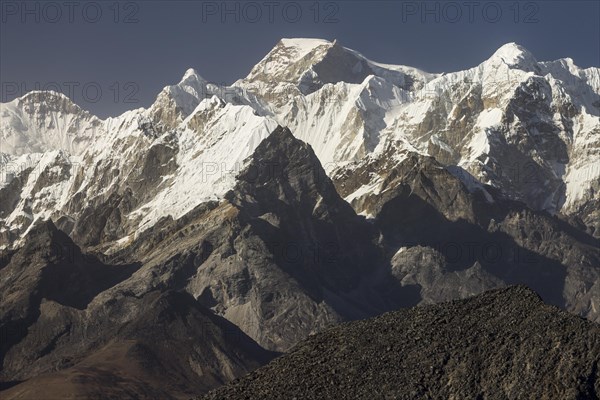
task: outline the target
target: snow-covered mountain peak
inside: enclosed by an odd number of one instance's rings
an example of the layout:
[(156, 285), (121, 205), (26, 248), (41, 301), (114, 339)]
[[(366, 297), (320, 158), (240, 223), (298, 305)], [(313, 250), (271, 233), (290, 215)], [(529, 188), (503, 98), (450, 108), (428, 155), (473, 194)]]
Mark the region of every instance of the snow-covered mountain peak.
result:
[(296, 84), (301, 76), (305, 75), (308, 71), (326, 55), (328, 51), (333, 45), (331, 42), (320, 39), (304, 39), (282, 39), (275, 46), (259, 63), (255, 65), (244, 81), (260, 81), (270, 84), (287, 83)]
[(86, 148), (101, 131), (102, 121), (77, 105), (67, 96), (61, 93), (53, 91), (33, 91), (8, 103), (3, 103), (0, 112), (0, 151), (8, 154), (15, 155), (56, 150), (65, 150), (77, 155)]
[(207, 81), (203, 78), (192, 68), (185, 71), (185, 73), (179, 83), (175, 85), (170, 85), (163, 89), (174, 95), (178, 95), (181, 92), (185, 92), (197, 98), (203, 97), (203, 92), (204, 92)]
[(185, 73), (179, 83), (165, 87), (159, 94), (156, 100), (150, 108), (149, 111), (155, 121), (159, 122), (168, 127), (173, 128), (184, 119), (191, 114), (202, 99), (206, 98), (209, 93), (208, 82), (201, 77), (193, 68), (189, 68)]
[(69, 97), (62, 93), (51, 90), (41, 91), (43, 90), (33, 90), (14, 100), (20, 102), (29, 102), (33, 101), (37, 102), (47, 100), (66, 100), (74, 104)]
[(41, 109), (51, 111), (75, 114), (75, 113), (90, 114), (84, 110), (66, 95), (60, 92), (49, 90), (42, 91), (40, 90), (35, 90), (29, 92), (7, 104), (11, 104), (17, 107), (26, 107), (29, 112), (35, 112), (35, 109)]
[(273, 50), (274, 51), (278, 51), (285, 49), (288, 53), (290, 60), (297, 61), (301, 59), (317, 48), (323, 46), (331, 47), (333, 43), (323, 39), (303, 38), (283, 38)]
[(304, 39), (283, 39), (254, 67), (246, 78), (238, 81), (233, 85), (256, 95), (269, 104), (274, 109), (276, 114), (286, 110), (296, 96), (305, 96), (321, 90), (325, 85), (342, 83), (361, 84), (371, 75), (380, 77), (405, 90), (418, 89), (437, 75), (422, 72), (417, 69), (398, 65), (381, 64), (371, 61), (358, 52), (344, 47), (336, 40), (332, 42), (320, 39)]
[(191, 68), (187, 69), (181, 80), (179, 84), (183, 84), (194, 81), (203, 82), (205, 81), (198, 73), (194, 68)]
[(494, 64), (503, 63), (513, 69), (520, 69), (527, 72), (536, 72), (540, 70), (536, 59), (531, 52), (522, 46), (512, 42), (500, 47), (487, 62)]

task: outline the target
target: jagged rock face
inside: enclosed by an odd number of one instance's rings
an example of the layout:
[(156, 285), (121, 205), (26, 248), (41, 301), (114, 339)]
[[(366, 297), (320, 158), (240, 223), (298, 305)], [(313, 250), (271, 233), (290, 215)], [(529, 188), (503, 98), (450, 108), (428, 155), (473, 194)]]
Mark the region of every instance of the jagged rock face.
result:
[[(458, 297), (459, 292), (475, 294), (487, 289), (508, 284), (524, 283), (535, 289), (547, 301), (597, 321), (599, 317), (594, 296), (600, 277), (600, 254), (598, 240), (566, 222), (542, 212), (531, 211), (522, 204), (504, 198), (492, 187), (474, 183), (471, 176), (459, 170), (445, 168), (432, 158), (411, 154), (396, 165), (390, 162), (384, 167), (377, 163), (365, 163), (356, 169), (357, 175), (344, 171), (334, 177), (337, 186), (342, 193), (355, 193), (363, 185), (372, 185), (359, 197), (351, 199), (354, 207), (364, 209), (381, 233), (384, 247), (391, 258), (394, 271), (408, 271), (394, 274), (404, 286), (412, 285), (415, 291), (414, 304)], [(373, 169), (385, 169), (386, 173), (374, 186), (369, 181)], [(477, 275), (481, 283), (471, 289), (468, 276)], [(460, 276), (461, 285), (455, 281)], [(417, 267), (419, 272), (410, 272)], [(454, 295), (445, 295), (454, 291)]]
[(486, 293), (469, 299), (389, 313), (373, 319), (341, 325), (303, 341), (290, 352), (239, 380), (206, 395), (204, 399), (323, 398), (360, 399), (391, 397), (401, 399), (426, 398), (562, 398), (566, 399), (595, 398), (600, 390), (600, 328), (596, 325), (546, 305), (531, 291), (521, 286)]
[[(244, 225), (244, 243), (240, 243), (239, 255), (249, 263), (255, 264), (257, 259), (266, 265), (256, 264), (259, 268), (277, 268), (283, 279), (292, 282), (306, 299), (290, 310), (291, 302), (297, 295), (283, 292), (270, 282), (266, 288), (261, 280), (270, 281), (268, 269), (262, 272), (247, 271), (243, 275), (259, 278), (242, 290), (258, 286), (262, 302), (254, 307), (264, 308), (263, 320), (271, 314), (294, 313), (294, 324), (287, 324), (278, 317), (266, 324), (277, 333), (284, 326), (294, 327), (295, 333), (280, 334), (278, 348), (286, 348), (294, 342), (284, 339), (290, 334), (295, 340), (323, 327), (309, 322), (314, 318), (328, 320), (346, 319), (365, 312), (344, 299), (360, 287), (360, 280), (383, 261), (371, 241), (370, 226), (363, 220), (340, 198), (310, 147), (294, 138), (288, 129), (279, 128), (257, 148), (248, 166), (238, 177), (238, 184), (225, 197), (240, 211), (237, 217)], [(203, 280), (214, 281), (214, 277), (207, 274)], [(264, 321), (258, 320), (260, 329), (264, 330)], [(211, 287), (211, 293), (218, 293), (222, 291)], [(283, 282), (278, 282), (283, 288), (290, 285)], [(252, 250), (260, 254), (254, 255), (245, 252)], [(314, 312), (324, 306), (327, 311)]]
[[(288, 130), (279, 128), (259, 146), (224, 203), (203, 206), (179, 220), (164, 223), (140, 237), (127, 249), (112, 255), (111, 263), (140, 261), (145, 265), (135, 278), (104, 294), (107, 299), (123, 291), (131, 291), (138, 295), (159, 288), (185, 289), (205, 305), (233, 322), (262, 345), (270, 349), (284, 350), (309, 334), (341, 320), (367, 316), (395, 307), (434, 302), (467, 296), (510, 283), (527, 283), (538, 289), (548, 301), (593, 319), (597, 318), (592, 287), (597, 281), (598, 253), (591, 238), (572, 236), (576, 230), (540, 215), (511, 210), (510, 205), (490, 203), (489, 187), (468, 187), (456, 176), (430, 158), (412, 155), (390, 170), (381, 190), (375, 190), (369, 196), (375, 230), (343, 202), (308, 146), (294, 138)], [(542, 235), (555, 235), (555, 240), (543, 242)], [(378, 240), (380, 244), (378, 249), (372, 243)]]
[[(482, 185), (469, 188), (449, 170), (432, 158), (413, 153), (407, 153), (399, 162), (390, 157), (374, 162), (364, 162), (339, 171), (334, 177), (338, 190), (354, 207), (360, 209), (364, 214), (372, 216), (380, 215), (385, 204), (402, 193), (404, 197), (417, 197), (423, 200), (427, 205), (436, 209), (443, 213), (445, 218), (454, 221), (461, 219), (470, 222), (475, 222), (480, 215), (478, 207), (481, 203), (473, 201), (472, 197), (492, 198), (486, 188)], [(414, 220), (419, 220), (419, 213), (414, 210), (413, 216)], [(382, 217), (383, 223), (393, 223)], [(382, 174), (376, 179), (372, 179), (375, 174)], [(364, 191), (365, 186), (370, 189)], [(415, 229), (419, 228), (414, 224)]]
[(135, 167), (127, 171), (120, 171), (118, 165), (102, 166), (94, 170), (94, 175), (90, 181), (99, 186), (109, 187), (114, 179), (123, 180), (116, 185), (112, 185), (113, 190), (100, 197), (90, 198), (74, 195), (71, 201), (67, 203), (66, 208), (78, 216), (71, 233), (75, 241), (85, 246), (95, 245), (101, 243), (112, 242), (130, 234), (134, 227), (128, 220), (132, 212), (142, 205), (152, 200), (163, 190), (172, 184), (172, 175), (178, 170), (177, 156), (179, 143), (174, 137), (164, 137), (162, 142), (158, 141), (148, 146), (146, 139), (141, 138), (128, 145), (146, 147), (145, 152), (132, 152), (133, 163), (127, 164)]
[(503, 281), (484, 269), (478, 261), (474, 262), (472, 266), (461, 270), (455, 270), (449, 267), (448, 262), (442, 252), (430, 247), (414, 246), (400, 248), (394, 255), (391, 261), (392, 265), (392, 274), (402, 289), (402, 304), (406, 306), (413, 306), (417, 304), (429, 304), (469, 297), (496, 288), (506, 286)]
[[(296, 265), (291, 259), (281, 261), (292, 264), (287, 267), (295, 274), (300, 269), (312, 279), (319, 278), (326, 287), (348, 290), (357, 287), (360, 273), (368, 270), (368, 264), (377, 265), (378, 255), (374, 248), (356, 249), (357, 242), (368, 246), (371, 236), (368, 226), (337, 193), (331, 181), (326, 175), (310, 146), (295, 139), (289, 129), (279, 128), (257, 148), (248, 167), (238, 177), (238, 183), (225, 198), (242, 210), (240, 218), (247, 218), (250, 225), (257, 229), (265, 230), (269, 235), (308, 251), (313, 244), (316, 260), (307, 259)], [(358, 251), (367, 251), (359, 255)]]

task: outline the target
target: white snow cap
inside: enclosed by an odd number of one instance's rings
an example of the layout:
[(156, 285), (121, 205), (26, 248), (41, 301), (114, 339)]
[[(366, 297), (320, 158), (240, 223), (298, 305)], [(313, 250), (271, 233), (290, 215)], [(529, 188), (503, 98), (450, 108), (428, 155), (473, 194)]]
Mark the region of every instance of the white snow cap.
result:
[(296, 58), (300, 59), (309, 53), (314, 49), (320, 46), (328, 45), (332, 45), (332, 43), (328, 41), (323, 39), (303, 38), (283, 38), (280, 42), (284, 47), (289, 48), (293, 48), (296, 52)]
[(33, 90), (26, 93), (13, 101), (20, 100), (24, 101), (32, 98), (37, 101), (44, 99), (52, 99), (56, 98), (68, 100), (69, 102), (73, 102), (68, 96), (63, 93), (52, 90)]
[(537, 66), (537, 61), (531, 52), (520, 45), (513, 42), (511, 42), (500, 47), (492, 56), (488, 61), (501, 61), (510, 67), (517, 68), (527, 71), (534, 70)]
[(180, 82), (181, 83), (183, 83), (191, 80), (204, 81), (204, 79), (199, 75), (195, 69), (191, 68), (190, 68), (186, 70), (186, 71)]
[(327, 40), (323, 39), (313, 38), (282, 38), (280, 42), (283, 46), (288, 47), (307, 48), (311, 49), (318, 46), (331, 44), (331, 42)]

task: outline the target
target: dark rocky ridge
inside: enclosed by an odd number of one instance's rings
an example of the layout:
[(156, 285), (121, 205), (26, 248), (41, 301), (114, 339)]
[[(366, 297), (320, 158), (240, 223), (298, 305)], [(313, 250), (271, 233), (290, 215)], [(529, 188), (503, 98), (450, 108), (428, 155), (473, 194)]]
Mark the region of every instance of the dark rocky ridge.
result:
[(598, 325), (544, 304), (536, 294), (525, 287), (518, 286), (488, 292), (469, 299), (393, 312), (368, 320), (343, 324), (311, 337), (297, 345), (289, 353), (244, 377), (206, 395), (203, 399), (376, 399), (383, 398), (406, 399), (597, 399), (600, 392), (600, 329)]
[[(409, 153), (404, 161), (397, 163), (381, 161), (362, 165), (355, 174), (341, 173), (334, 178), (338, 190), (344, 195), (352, 192), (365, 183), (373, 172), (380, 171), (382, 179), (378, 193), (369, 193), (353, 202), (354, 207), (366, 210), (372, 217), (373, 224), (381, 234), (382, 247), (391, 261), (394, 274), (401, 281), (410, 275), (405, 283), (410, 283), (418, 294), (410, 305), (452, 299), (468, 285), (463, 278), (456, 280), (456, 274), (477, 276), (481, 284), (472, 294), (505, 284), (525, 284), (537, 291), (546, 301), (597, 321), (600, 317), (596, 299), (600, 294), (600, 241), (557, 216), (527, 208), (526, 204), (503, 197), (495, 188), (481, 184), (471, 187), (474, 178), (451, 171), (433, 158)], [(448, 293), (449, 297), (440, 297), (440, 293)], [(427, 273), (435, 278), (426, 278)]]
[(76, 310), (83, 310), (97, 294), (128, 278), (140, 265), (134, 264), (116, 266), (103, 264), (96, 257), (83, 254), (65, 233), (57, 229), (51, 221), (37, 223), (30, 231), (24, 246), (17, 251), (6, 255), (0, 273), (0, 330), (3, 339), (0, 349), (0, 360), (3, 364), (2, 376), (14, 367), (16, 371), (28, 362), (24, 359), (18, 357), (6, 359), (7, 352), (14, 345), (21, 341), (40, 314), (40, 305), (43, 300), (48, 300)]
[[(47, 336), (46, 331), (62, 331), (45, 346), (54, 348), (51, 355), (39, 354), (39, 361), (44, 365), (49, 357), (56, 368), (36, 376), (3, 392), (2, 399), (60, 399), (72, 397), (91, 399), (122, 398), (167, 399), (186, 398), (218, 386), (271, 360), (276, 354), (264, 350), (231, 323), (217, 316), (197, 303), (189, 294), (177, 292), (163, 292), (154, 291), (140, 299), (124, 301), (119, 312), (113, 311), (109, 318), (121, 320), (131, 307), (135, 314), (131, 320), (121, 325), (110, 326), (110, 319), (96, 322), (70, 310), (49, 302), (43, 305), (42, 314), (24, 341), (28, 349), (20, 352), (27, 357)], [(101, 332), (101, 337), (94, 338), (82, 328), (89, 324)]]
[(110, 289), (124, 284), (140, 271), (141, 264), (106, 265), (95, 257), (81, 253), (79, 247), (49, 221), (34, 225), (22, 249), (3, 257), (0, 272), (1, 284), (0, 333), (2, 338), (0, 379), (3, 399), (60, 399), (75, 396), (92, 399), (119, 398), (131, 396), (160, 399), (188, 397), (220, 385), (265, 363), (276, 355), (263, 349), (234, 325), (201, 305), (191, 295), (168, 288), (148, 291), (139, 295), (127, 290), (114, 296), (105, 296)]
[[(286, 255), (284, 247), (271, 249), (279, 266), (295, 278), (310, 287), (322, 286), (333, 291), (348, 291), (357, 287), (362, 276), (382, 261), (377, 248), (373, 243), (374, 231), (339, 195), (330, 179), (326, 175), (318, 159), (309, 145), (296, 139), (288, 129), (279, 127), (269, 137), (259, 145), (252, 157), (249, 166), (237, 176), (238, 184), (225, 197), (240, 210), (240, 219), (250, 225), (272, 247), (275, 243), (295, 245), (293, 250), (305, 256), (296, 258), (291, 252)], [(307, 279), (314, 282), (308, 284)]]

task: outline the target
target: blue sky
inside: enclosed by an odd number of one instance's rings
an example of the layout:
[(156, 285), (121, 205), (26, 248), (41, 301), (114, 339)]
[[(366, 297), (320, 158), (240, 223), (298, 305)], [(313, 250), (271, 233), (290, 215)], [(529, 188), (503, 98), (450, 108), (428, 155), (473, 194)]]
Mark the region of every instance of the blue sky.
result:
[(571, 56), (579, 67), (600, 66), (600, 2), (596, 1), (383, 1), (258, 1), (254, 2), (174, 1), (29, 1), (25, 2), (1, 0), (0, 61), (1, 101), (7, 101), (30, 90), (59, 88), (83, 107), (103, 117), (118, 114), (126, 110), (150, 105), (163, 86), (177, 82), (189, 66), (195, 68), (205, 79), (219, 83), (230, 83), (243, 76), (283, 37), (313, 37), (334, 39), (376, 61), (414, 66), (432, 72), (453, 71), (474, 66), (487, 58), (504, 43), (516, 42), (527, 48), (541, 61)]

